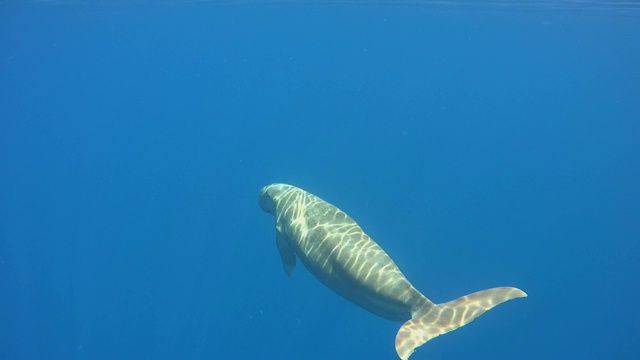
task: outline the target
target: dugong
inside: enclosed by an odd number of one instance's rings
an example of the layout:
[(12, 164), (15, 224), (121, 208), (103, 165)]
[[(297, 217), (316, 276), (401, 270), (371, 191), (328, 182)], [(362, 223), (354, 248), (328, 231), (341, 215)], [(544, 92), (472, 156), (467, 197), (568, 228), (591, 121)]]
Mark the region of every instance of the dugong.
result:
[(528, 296), (522, 290), (512, 287), (499, 287), (476, 292), (446, 303), (435, 304), (418, 291), (404, 276), (391, 258), (347, 214), (320, 198), (295, 186), (284, 184), (272, 184), (260, 189), (259, 204), (262, 210), (275, 216), (276, 242), (285, 273), (290, 276), (298, 257), (308, 270), (325, 285), (346, 299), (379, 316), (402, 323), (395, 339), (395, 349), (400, 359), (407, 360), (415, 349), (433, 338), (463, 326), (493, 307), (511, 299)]

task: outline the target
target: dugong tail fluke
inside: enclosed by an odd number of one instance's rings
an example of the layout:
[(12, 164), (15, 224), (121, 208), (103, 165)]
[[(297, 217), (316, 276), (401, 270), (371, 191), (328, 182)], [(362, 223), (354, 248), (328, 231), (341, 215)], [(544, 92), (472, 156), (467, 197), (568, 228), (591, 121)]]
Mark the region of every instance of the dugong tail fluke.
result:
[(292, 185), (284, 184), (271, 184), (260, 190), (259, 203), (262, 210), (275, 216), (275, 240), (285, 273), (290, 276), (298, 258), (310, 272), (326, 286), (353, 303), (377, 315), (403, 324), (397, 334), (395, 341), (396, 352), (401, 359), (407, 360), (416, 348), (433, 338), (463, 326), (493, 307), (511, 299), (527, 296), (524, 292), (516, 288), (508, 287), (495, 288), (477, 292), (443, 304), (435, 304), (415, 288), (406, 278), (394, 262), (379, 245), (368, 236), (352, 218), (338, 208), (316, 196)]
[(502, 303), (515, 298), (525, 297), (528, 295), (519, 289), (511, 287), (498, 287), (477, 292), (464, 296), (452, 301), (432, 306), (427, 313), (407, 321), (403, 324), (396, 335), (395, 344), (396, 351), (401, 360), (407, 360), (417, 347), (440, 335), (454, 330), (469, 323), (485, 312)]

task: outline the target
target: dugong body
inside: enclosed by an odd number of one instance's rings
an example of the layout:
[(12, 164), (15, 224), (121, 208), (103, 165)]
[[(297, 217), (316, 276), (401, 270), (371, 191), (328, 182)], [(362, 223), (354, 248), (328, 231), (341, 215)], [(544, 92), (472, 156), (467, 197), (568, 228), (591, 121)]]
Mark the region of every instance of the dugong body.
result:
[(477, 292), (446, 303), (434, 304), (410, 284), (390, 257), (345, 213), (334, 206), (312, 194), (294, 186), (285, 184), (273, 184), (265, 187), (260, 191), (259, 202), (261, 209), (275, 216), (276, 243), (286, 275), (290, 275), (298, 257), (309, 271), (325, 285), (348, 300), (382, 317), (403, 323), (396, 336), (395, 346), (398, 356), (404, 360), (409, 358), (414, 349), (435, 337), (465, 325), (489, 309), (510, 299), (527, 296), (523, 291), (512, 287), (500, 287)]

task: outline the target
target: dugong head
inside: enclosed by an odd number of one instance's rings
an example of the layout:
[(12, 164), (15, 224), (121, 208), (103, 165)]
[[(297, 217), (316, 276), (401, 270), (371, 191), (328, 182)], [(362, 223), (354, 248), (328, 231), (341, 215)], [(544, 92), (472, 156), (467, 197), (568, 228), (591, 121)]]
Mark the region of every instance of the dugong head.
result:
[(261, 189), (258, 201), (261, 209), (264, 211), (275, 215), (276, 206), (277, 198), (282, 192), (293, 187), (291, 185), (275, 183), (264, 187)]

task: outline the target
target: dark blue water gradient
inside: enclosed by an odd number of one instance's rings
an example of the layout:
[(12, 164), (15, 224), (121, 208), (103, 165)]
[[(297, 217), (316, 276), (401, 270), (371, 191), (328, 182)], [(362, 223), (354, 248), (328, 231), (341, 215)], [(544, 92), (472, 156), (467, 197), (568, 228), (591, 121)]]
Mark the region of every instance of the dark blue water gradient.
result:
[(637, 276), (639, 272), (640, 156), (640, 26), (637, 18), (587, 11), (506, 9), (466, 7), (394, 6), (387, 4), (288, 4), (141, 4), (128, 6), (44, 4), (2, 8), (0, 18), (0, 358), (7, 359), (259, 359), (394, 358), (393, 339), (399, 326), (363, 311), (325, 289), (300, 266), (289, 279), (283, 274), (275, 246), (272, 220), (257, 207), (257, 190), (272, 181), (289, 182), (314, 192), (348, 212), (391, 255), (415, 286), (438, 303), (478, 290), (501, 285), (519, 286), (531, 296), (497, 307), (468, 326), (424, 345), (411, 359), (603, 359), (636, 359), (640, 357)]

